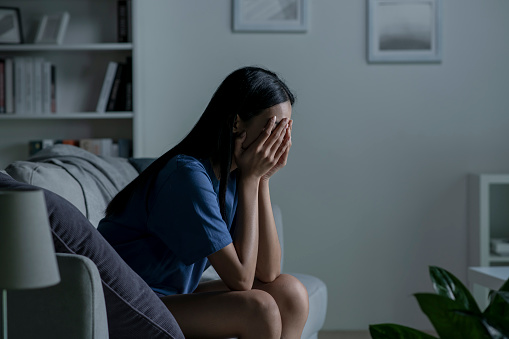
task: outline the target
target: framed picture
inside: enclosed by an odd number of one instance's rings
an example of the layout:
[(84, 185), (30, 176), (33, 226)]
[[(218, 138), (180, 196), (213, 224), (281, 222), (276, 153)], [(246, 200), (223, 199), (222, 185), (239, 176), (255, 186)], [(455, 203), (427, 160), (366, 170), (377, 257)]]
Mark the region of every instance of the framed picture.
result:
[(19, 9), (10, 7), (0, 7), (0, 44), (19, 44), (23, 43), (23, 38), (21, 22)]
[(308, 0), (233, 0), (233, 30), (239, 32), (306, 32), (308, 24)]
[(441, 0), (368, 0), (368, 62), (441, 62), (442, 56), (442, 27)]
[(35, 43), (54, 44), (62, 44), (67, 28), (70, 18), (69, 12), (63, 12), (63, 13), (52, 15), (44, 15), (41, 20), (36, 34)]

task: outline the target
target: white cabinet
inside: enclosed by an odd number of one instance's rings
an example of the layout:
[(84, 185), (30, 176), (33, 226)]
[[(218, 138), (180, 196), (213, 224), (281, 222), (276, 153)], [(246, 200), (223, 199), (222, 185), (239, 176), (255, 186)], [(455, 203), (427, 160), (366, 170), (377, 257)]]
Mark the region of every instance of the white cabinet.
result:
[[(490, 252), (490, 240), (494, 238), (509, 238), (509, 174), (473, 174), (469, 176), (469, 222), (469, 266), (509, 266), (509, 256), (501, 256)], [(476, 298), (481, 305), (486, 305), (487, 290), (483, 289), (478, 286), (472, 286)]]
[[(13, 114), (0, 114), (0, 169), (13, 161), (26, 159), (28, 154), (28, 141), (42, 139), (125, 138), (132, 139), (135, 155), (140, 148), (137, 142), (138, 136), (139, 106), (136, 79), (138, 64), (135, 41), (126, 43), (117, 43), (117, 0), (13, 0), (2, 2), (2, 6), (19, 8), (20, 12), (25, 43), (20, 45), (0, 45), (0, 56), (4, 58), (23, 57), (42, 57), (56, 66), (56, 98), (57, 112), (53, 114), (24, 114), (20, 112)], [(133, 77), (133, 110), (128, 112), (110, 112), (99, 114), (95, 112), (97, 103), (107, 67), (110, 61), (124, 62), (127, 57), (132, 57)], [(43, 45), (33, 44), (38, 22), (43, 15), (60, 13), (64, 11), (69, 12), (70, 18), (63, 45)], [(135, 13), (138, 0), (132, 0), (133, 33), (135, 37)]]

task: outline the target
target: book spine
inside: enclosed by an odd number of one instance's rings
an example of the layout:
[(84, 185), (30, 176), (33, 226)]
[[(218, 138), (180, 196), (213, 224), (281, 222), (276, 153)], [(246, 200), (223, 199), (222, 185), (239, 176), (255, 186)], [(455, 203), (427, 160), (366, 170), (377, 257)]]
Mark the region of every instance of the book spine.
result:
[(26, 58), (25, 69), (25, 112), (30, 115), (34, 113), (33, 105), (34, 101), (34, 92), (33, 87), (34, 79), (33, 81), (34, 75), (34, 63), (32, 58)]
[(42, 77), (44, 60), (41, 58), (34, 58), (34, 77), (33, 81), (34, 95), (34, 113), (40, 114), (43, 112), (42, 95), (42, 90), (43, 82)]
[(128, 158), (132, 156), (132, 140), (128, 139), (124, 139), (122, 138), (117, 140), (119, 157)]
[(42, 103), (42, 113), (47, 114), (51, 112), (51, 63), (46, 61), (42, 64), (42, 80), (41, 78), (42, 83), (41, 87), (42, 87), (41, 99)]
[(124, 111), (132, 111), (133, 109), (132, 96), (132, 57), (127, 57), (126, 62), (126, 66), (125, 85), (123, 89), (123, 101), (124, 107), (121, 109)]
[(6, 113), (5, 91), (5, 61), (4, 59), (0, 59), (0, 114), (2, 114)]
[(99, 155), (100, 147), (100, 145), (93, 139), (81, 139), (79, 145), (79, 147), (84, 149), (91, 153), (98, 155)]
[(64, 37), (67, 30), (67, 27), (69, 23), (70, 19), (70, 15), (68, 12), (64, 12), (63, 14), (62, 12), (61, 23), (57, 36), (57, 44), (59, 45), (63, 44)]
[(31, 156), (38, 152), (38, 151), (42, 150), (42, 140), (33, 140), (29, 141), (29, 156)]
[(103, 83), (98, 102), (96, 109), (97, 113), (103, 113), (106, 111), (106, 107), (113, 83), (118, 65), (118, 63), (114, 62), (109, 62), (108, 66)]
[(110, 138), (101, 138), (100, 141), (101, 148), (100, 149), (100, 155), (103, 156), (111, 157), (112, 156), (113, 140)]
[(132, 42), (132, 0), (127, 0), (127, 40), (128, 42)]
[(79, 140), (71, 139), (63, 139), (62, 142), (62, 144), (65, 144), (74, 146), (79, 147), (80, 143), (80, 141)]
[(128, 28), (127, 5), (127, 1), (125, 0), (119, 0), (117, 3), (117, 28), (118, 42), (128, 42)]
[(57, 111), (56, 92), (56, 69), (55, 65), (51, 64), (51, 70), (50, 74), (51, 78), (50, 95), (51, 114), (52, 113), (56, 113)]
[(20, 57), (16, 57), (14, 61), (15, 67), (15, 80), (14, 78), (15, 86), (15, 112), (18, 114), (25, 114), (25, 59)]
[(121, 84), (123, 76), (124, 70), (124, 64), (120, 63), (119, 63), (117, 67), (117, 69), (109, 98), (108, 100), (107, 111), (116, 111), (117, 105), (116, 105), (119, 95), (119, 91)]
[(14, 112), (14, 67), (13, 60), (9, 58), (5, 60), (5, 95), (6, 109), (6, 113), (13, 114)]

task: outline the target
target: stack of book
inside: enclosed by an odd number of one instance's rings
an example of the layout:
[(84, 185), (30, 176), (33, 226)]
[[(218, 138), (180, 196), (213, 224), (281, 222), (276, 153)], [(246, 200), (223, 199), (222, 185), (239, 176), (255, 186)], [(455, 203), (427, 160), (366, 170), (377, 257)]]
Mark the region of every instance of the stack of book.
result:
[(109, 62), (96, 108), (97, 113), (103, 113), (109, 111), (132, 111), (132, 57), (127, 57), (125, 62)]
[(34, 57), (15, 57), (13, 58), (0, 58), (0, 113), (19, 114), (30, 115), (56, 113), (56, 71), (54, 65), (42, 58)]
[(29, 141), (29, 156), (30, 156), (45, 148), (50, 147), (56, 144), (67, 144), (82, 148), (96, 155), (112, 157), (123, 157), (125, 158), (132, 157), (132, 140), (128, 139), (118, 139), (114, 140), (110, 138), (88, 138), (86, 139), (49, 139), (33, 140)]

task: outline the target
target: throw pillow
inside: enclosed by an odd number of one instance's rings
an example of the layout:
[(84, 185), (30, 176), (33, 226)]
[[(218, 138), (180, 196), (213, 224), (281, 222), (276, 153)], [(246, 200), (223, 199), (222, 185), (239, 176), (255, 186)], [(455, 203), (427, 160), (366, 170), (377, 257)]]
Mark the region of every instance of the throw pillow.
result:
[[(75, 206), (53, 192), (43, 189), (56, 252), (61, 253), (73, 253), (83, 255), (91, 259), (96, 265), (100, 273), (106, 302), (109, 332), (110, 338), (184, 338), (179, 326), (170, 312), (162, 302), (144, 281), (126, 264), (109, 244)], [(16, 181), (7, 175), (0, 173), (0, 189), (33, 189), (38, 187)]]

